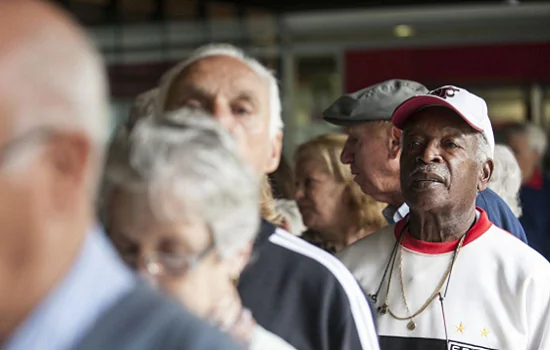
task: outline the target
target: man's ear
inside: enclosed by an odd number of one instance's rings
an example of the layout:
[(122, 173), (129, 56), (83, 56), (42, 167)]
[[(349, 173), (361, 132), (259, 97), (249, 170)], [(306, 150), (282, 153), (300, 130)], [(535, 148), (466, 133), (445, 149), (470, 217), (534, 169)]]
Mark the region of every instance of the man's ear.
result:
[(390, 159), (397, 159), (400, 157), (401, 149), (401, 143), (402, 131), (394, 126), (392, 124), (390, 131), (390, 133), (388, 141), (388, 147), (389, 151)]
[(487, 188), (494, 169), (494, 164), (493, 160), (489, 159), (483, 165), (481, 169), (478, 184), (478, 191), (482, 191), (486, 189)]
[(278, 131), (276, 135), (271, 138), (270, 145), (270, 154), (266, 164), (266, 168), (264, 173), (268, 174), (275, 171), (279, 165), (281, 157), (282, 149), (282, 139), (283, 135), (282, 131)]

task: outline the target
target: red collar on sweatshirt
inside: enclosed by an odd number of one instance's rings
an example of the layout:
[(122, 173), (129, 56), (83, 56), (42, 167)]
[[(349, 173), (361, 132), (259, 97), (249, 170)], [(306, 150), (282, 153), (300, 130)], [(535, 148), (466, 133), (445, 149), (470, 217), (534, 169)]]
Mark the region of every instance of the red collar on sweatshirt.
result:
[[(403, 233), (404, 235), (402, 245), (406, 248), (413, 251), (426, 254), (441, 254), (454, 251), (459, 241), (459, 239), (447, 242), (428, 242), (419, 240), (411, 236), (408, 229)], [(488, 230), (492, 224), (489, 220), (485, 211), (478, 207), (476, 209), (482, 214), (474, 225), (468, 232), (463, 244), (464, 247), (478, 238)], [(394, 229), (394, 234), (397, 240), (398, 240), (408, 221), (408, 216), (397, 223)]]
[(543, 175), (541, 169), (536, 169), (526, 186), (536, 190), (542, 190), (543, 188)]

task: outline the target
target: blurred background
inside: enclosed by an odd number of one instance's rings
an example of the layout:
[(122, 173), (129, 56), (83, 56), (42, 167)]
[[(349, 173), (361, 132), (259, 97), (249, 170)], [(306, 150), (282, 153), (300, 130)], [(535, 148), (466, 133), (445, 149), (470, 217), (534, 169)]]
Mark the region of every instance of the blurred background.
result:
[(390, 78), (413, 79), (433, 88), (443, 84), (455, 84), (466, 88), (486, 99), (494, 125), (529, 120), (550, 130), (550, 1), (509, 1), (365, 0), (361, 1), (341, 0), (277, 0), (57, 0), (85, 25), (105, 56), (109, 73), (115, 122), (122, 122), (127, 117), (130, 105), (137, 94), (153, 87), (164, 71), (199, 45), (210, 42), (228, 42), (240, 46), (277, 72), (281, 87), (284, 106), (285, 136), (285, 154), (291, 155), (297, 145), (315, 135), (334, 130), (320, 119), (320, 113), (341, 95)]

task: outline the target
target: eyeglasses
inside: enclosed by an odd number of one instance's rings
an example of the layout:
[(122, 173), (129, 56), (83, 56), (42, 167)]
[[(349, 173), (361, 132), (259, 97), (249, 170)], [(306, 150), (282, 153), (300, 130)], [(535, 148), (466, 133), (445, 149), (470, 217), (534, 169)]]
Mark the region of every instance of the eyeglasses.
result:
[(120, 253), (121, 257), (127, 264), (133, 268), (138, 268), (142, 264), (149, 275), (154, 276), (180, 276), (191, 270), (209, 253), (214, 250), (215, 245), (213, 244), (197, 254), (192, 255), (160, 252), (154, 252), (145, 256), (141, 256), (136, 252)]

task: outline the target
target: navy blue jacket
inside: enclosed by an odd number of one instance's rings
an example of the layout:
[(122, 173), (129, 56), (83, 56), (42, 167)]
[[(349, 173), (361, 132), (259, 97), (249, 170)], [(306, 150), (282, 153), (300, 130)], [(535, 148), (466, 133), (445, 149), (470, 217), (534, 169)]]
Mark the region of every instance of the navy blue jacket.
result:
[[(74, 350), (176, 350), (245, 350), (243, 346), (237, 344), (226, 335), (186, 311), (177, 303), (158, 294), (143, 282), (137, 282), (135, 288), (117, 302), (98, 319)], [(42, 349), (48, 348), (47, 343)]]
[(379, 348), (377, 335), (368, 301), (356, 280), (343, 264), (330, 254), (281, 229), (277, 228), (263, 219), (259, 234), (256, 239), (250, 263), (240, 276), (238, 288), (244, 305), (250, 309), (256, 321), (267, 330), (281, 337), (298, 350), (370, 350)]
[(479, 193), (476, 200), (476, 206), (480, 207), (485, 210), (488, 216), (489, 220), (499, 227), (511, 233), (527, 244), (527, 238), (524, 229), (519, 221), (508, 206), (503, 199), (490, 189), (487, 189)]
[(537, 172), (533, 177), (529, 183), (523, 186), (520, 191), (520, 198), (523, 211), (520, 221), (525, 229), (529, 242), (530, 246), (546, 257), (547, 260), (550, 260), (550, 176)]

